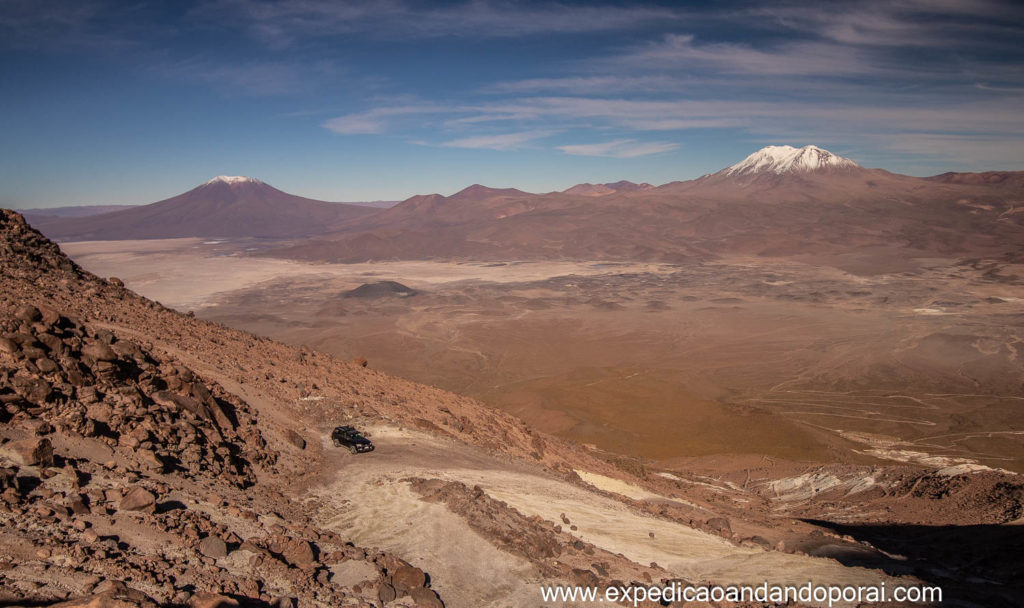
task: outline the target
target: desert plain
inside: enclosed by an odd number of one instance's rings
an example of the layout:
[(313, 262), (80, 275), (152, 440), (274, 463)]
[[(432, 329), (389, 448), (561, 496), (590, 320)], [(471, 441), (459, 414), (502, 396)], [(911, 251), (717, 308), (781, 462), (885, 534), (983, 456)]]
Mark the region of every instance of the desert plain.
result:
[(343, 264), (268, 258), (266, 252), (281, 245), (253, 239), (166, 239), (162, 240), (63, 242), (63, 251), (98, 276), (116, 276), (137, 293), (198, 317), (345, 358), (363, 357), (375, 369), (473, 397), (517, 416), (533, 427), (662, 469), (749, 470), (752, 464), (781, 471), (817, 463), (876, 465), (907, 463), (937, 467), (970, 465), (1024, 472), (1024, 422), (1016, 412), (1021, 404), (1024, 292), (1018, 280), (1024, 269), (1009, 263), (905, 255), (877, 248), (840, 256), (778, 258), (736, 255), (684, 264), (593, 261), (389, 261)]

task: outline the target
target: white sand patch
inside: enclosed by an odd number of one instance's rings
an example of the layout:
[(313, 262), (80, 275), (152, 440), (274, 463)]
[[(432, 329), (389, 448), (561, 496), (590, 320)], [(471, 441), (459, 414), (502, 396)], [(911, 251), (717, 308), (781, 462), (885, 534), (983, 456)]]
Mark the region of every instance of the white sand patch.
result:
[(976, 464), (976, 461), (970, 459), (935, 455), (917, 451), (901, 449), (872, 449), (861, 452), (875, 457), (900, 462), (919, 464), (927, 466), (947, 468), (963, 464)]
[(636, 500), (664, 500), (667, 498), (635, 485), (629, 484), (623, 481), (602, 475), (581, 470), (574, 470), (583, 481), (601, 490), (621, 495)]
[(480, 485), (491, 495), (527, 515), (536, 515), (553, 522), (559, 522), (563, 512), (578, 529), (574, 535), (612, 553), (620, 553), (636, 563), (645, 564), (655, 562), (672, 574), (694, 581), (708, 581), (720, 584), (761, 584), (767, 577), (776, 583), (801, 584), (810, 581), (827, 581), (831, 584), (863, 584), (891, 579), (876, 571), (843, 567), (835, 561), (737, 546), (719, 537), (679, 524), (636, 512), (615, 500), (590, 494), (568, 484), (532, 481), (528, 487), (491, 478)]
[(936, 471), (937, 475), (950, 477), (964, 474), (968, 474), (987, 471), (993, 471), (996, 469), (975, 463), (965, 463), (948, 467)]
[(767, 486), (778, 500), (785, 501), (806, 500), (826, 491), (838, 489), (845, 490), (847, 495), (853, 494), (864, 491), (874, 486), (876, 482), (875, 477), (868, 475), (858, 476), (842, 479), (833, 474), (822, 471), (817, 471), (798, 476), (779, 479), (768, 482)]
[(357, 475), (328, 488), (333, 495), (348, 497), (351, 502), (338, 508), (335, 515), (326, 522), (327, 526), (342, 532), (355, 543), (365, 546), (380, 547), (396, 552), (431, 574), (432, 585), (452, 608), (475, 606), (526, 606), (536, 603), (538, 592), (533, 584), (537, 579), (536, 570), (526, 559), (500, 551), (468, 526), (462, 518), (448, 510), (445, 505), (425, 502), (404, 483), (395, 478)]
[(839, 435), (847, 439), (869, 446), (870, 449), (862, 450), (854, 450), (858, 453), (869, 455), (881, 459), (941, 468), (947, 468), (965, 464), (972, 465), (978, 465), (975, 460), (968, 458), (948, 456), (941, 456), (906, 448), (911, 445), (890, 436), (869, 433), (840, 431)]

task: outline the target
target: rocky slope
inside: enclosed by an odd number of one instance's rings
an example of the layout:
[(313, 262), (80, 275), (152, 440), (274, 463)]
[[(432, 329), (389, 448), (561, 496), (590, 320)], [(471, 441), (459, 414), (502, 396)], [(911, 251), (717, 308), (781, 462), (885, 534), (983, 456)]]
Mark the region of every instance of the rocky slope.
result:
[[(246, 603), (321, 606), (358, 605), (377, 598), (379, 588), (396, 587), (425, 606), (442, 604), (427, 586), (423, 573), (391, 554), (362, 549), (331, 532), (311, 526), (308, 516), (280, 492), (284, 471), (301, 467), (310, 459), (281, 452), (295, 447), (276, 438), (277, 448), (266, 443), (266, 415), (171, 353), (138, 336), (128, 336), (96, 320), (97, 305), (113, 295), (122, 315), (137, 307), (158, 316), (173, 314), (118, 287), (85, 274), (11, 212), (0, 216), (3, 295), (0, 299), (0, 473), (0, 602), (36, 605), (93, 596), (116, 605), (183, 604), (206, 606)], [(372, 575), (364, 583), (342, 587), (330, 581), (348, 562), (364, 562)], [(293, 443), (300, 441), (292, 432), (282, 434)]]

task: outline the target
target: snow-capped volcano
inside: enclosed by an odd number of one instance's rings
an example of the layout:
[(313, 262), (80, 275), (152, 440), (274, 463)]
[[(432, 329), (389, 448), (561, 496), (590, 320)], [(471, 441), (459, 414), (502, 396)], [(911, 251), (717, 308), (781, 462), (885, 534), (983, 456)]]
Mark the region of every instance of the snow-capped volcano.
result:
[(851, 160), (837, 155), (813, 145), (797, 148), (787, 145), (765, 147), (752, 154), (742, 161), (722, 171), (722, 174), (731, 176), (773, 173), (778, 174), (813, 171), (832, 168), (859, 168), (858, 164)]
[(244, 176), (235, 176), (219, 175), (205, 182), (206, 184), (223, 183), (233, 184), (246, 183), (262, 184), (263, 182), (255, 178)]

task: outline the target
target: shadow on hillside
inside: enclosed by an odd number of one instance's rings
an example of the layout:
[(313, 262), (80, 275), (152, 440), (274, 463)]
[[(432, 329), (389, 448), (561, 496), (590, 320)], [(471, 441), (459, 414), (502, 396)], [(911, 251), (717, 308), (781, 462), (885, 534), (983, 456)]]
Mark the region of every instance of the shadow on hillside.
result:
[(965, 605), (996, 606), (1024, 605), (1024, 525), (986, 525), (944, 526), (873, 524), (842, 524), (819, 520), (805, 521), (869, 543), (889, 556), (880, 555), (867, 564), (860, 553), (847, 558), (841, 554), (831, 556), (844, 565), (876, 568), (892, 575), (912, 575), (928, 583), (942, 586), (944, 605), (961, 603)]

